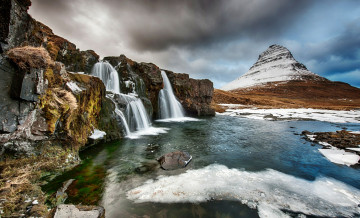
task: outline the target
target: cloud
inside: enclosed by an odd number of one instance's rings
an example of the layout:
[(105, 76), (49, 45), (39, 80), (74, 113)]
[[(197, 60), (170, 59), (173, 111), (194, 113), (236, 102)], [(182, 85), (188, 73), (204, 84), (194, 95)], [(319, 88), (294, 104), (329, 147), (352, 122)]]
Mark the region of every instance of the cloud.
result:
[(329, 76), (327, 77), (330, 79), (334, 81), (340, 81), (352, 84), (352, 85), (360, 88), (360, 79), (359, 81), (360, 75), (360, 70), (358, 69), (353, 71), (352, 71), (344, 73), (345, 72), (340, 73), (336, 73)]
[[(350, 72), (360, 68), (359, 64), (360, 54), (359, 50), (360, 40), (359, 15), (360, 9), (356, 1), (331, 1), (331, 4), (320, 1), (301, 0), (297, 1), (279, 0), (230, 0), (226, 1), (214, 0), (149, 0), (105, 0), (101, 1), (91, 0), (32, 0), (33, 4), (30, 8), (30, 14), (53, 29), (54, 33), (70, 40), (83, 50), (92, 49), (102, 56), (115, 56), (123, 54), (137, 61), (152, 62), (163, 68), (182, 73), (186, 73), (195, 78), (208, 78), (212, 80), (216, 87), (220, 87), (225, 83), (229, 82), (243, 74), (256, 62), (259, 54), (265, 50), (272, 44), (282, 44), (289, 48), (295, 58), (302, 62), (312, 71), (326, 77), (336, 74)], [(329, 18), (324, 18), (326, 14), (333, 15)]]
[[(32, 14), (43, 14), (43, 21), (51, 23), (65, 33), (83, 35), (100, 33), (105, 36), (109, 34), (113, 36), (110, 42), (115, 44), (121, 41), (131, 48), (140, 51), (153, 51), (164, 50), (172, 46), (185, 46), (189, 47), (205, 45), (210, 43), (232, 39), (245, 36), (260, 40), (266, 38), (279, 36), (292, 22), (300, 13), (306, 9), (310, 1), (299, 1), (275, 0), (270, 2), (263, 0), (230, 0), (226, 1), (214, 0), (185, 0), (181, 1), (163, 0), (142, 1), (124, 0), (120, 1), (112, 0), (97, 1), (93, 0), (55, 0), (51, 1), (43, 0), (33, 0), (35, 10), (30, 10)], [(91, 29), (91, 34), (85, 31)]]

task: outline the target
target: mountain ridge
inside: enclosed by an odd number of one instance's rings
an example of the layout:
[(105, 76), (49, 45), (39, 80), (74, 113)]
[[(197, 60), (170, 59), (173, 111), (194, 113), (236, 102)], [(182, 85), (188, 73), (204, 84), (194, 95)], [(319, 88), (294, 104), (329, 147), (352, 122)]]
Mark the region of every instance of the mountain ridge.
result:
[(279, 45), (272, 45), (265, 51), (260, 54), (256, 63), (250, 68), (248, 72), (220, 89), (215, 89), (213, 103), (219, 113), (223, 110), (218, 104), (240, 104), (244, 107), (253, 106), (264, 108), (311, 108), (324, 109), (343, 110), (360, 109), (360, 89), (343, 82), (337, 82), (331, 81), (308, 70), (306, 66), (296, 61), (288, 49)]
[(255, 86), (261, 85), (270, 82), (274, 82), (294, 80), (328, 80), (308, 70), (304, 64), (300, 63), (295, 59), (290, 51), (285, 47), (277, 44), (269, 46), (269, 48), (260, 54), (255, 64), (246, 73), (235, 80), (222, 87), (221, 89), (226, 91)]

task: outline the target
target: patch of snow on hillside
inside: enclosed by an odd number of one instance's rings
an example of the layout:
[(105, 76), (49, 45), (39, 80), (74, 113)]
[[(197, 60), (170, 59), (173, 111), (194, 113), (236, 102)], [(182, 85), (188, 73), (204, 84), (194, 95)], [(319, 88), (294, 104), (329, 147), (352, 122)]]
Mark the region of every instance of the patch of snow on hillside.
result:
[(248, 118), (252, 119), (275, 120), (315, 120), (327, 122), (338, 123), (360, 123), (360, 111), (356, 110), (347, 111), (325, 110), (308, 108), (308, 109), (303, 108), (301, 109), (228, 109), (223, 113), (221, 115), (235, 116)]

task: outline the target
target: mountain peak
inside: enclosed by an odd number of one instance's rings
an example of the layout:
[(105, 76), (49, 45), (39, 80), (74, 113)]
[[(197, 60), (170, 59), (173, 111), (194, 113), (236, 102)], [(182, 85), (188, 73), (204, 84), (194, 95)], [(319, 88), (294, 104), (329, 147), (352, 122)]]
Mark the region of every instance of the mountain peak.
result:
[(232, 90), (236, 89), (249, 87), (253, 86), (257, 86), (271, 82), (275, 82), (295, 80), (312, 79), (317, 79), (323, 78), (311, 72), (302, 64), (296, 61), (292, 54), (286, 47), (279, 45), (273, 44), (266, 50), (260, 54), (258, 59), (254, 65), (249, 69), (249, 71), (237, 79), (233, 81), (221, 88), (221, 89), (226, 90)]

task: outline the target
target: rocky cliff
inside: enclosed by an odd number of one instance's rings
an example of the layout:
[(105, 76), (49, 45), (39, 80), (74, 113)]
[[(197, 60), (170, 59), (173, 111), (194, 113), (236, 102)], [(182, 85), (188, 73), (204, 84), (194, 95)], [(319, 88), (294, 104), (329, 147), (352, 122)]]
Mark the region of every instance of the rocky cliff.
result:
[[(159, 92), (163, 87), (163, 81), (160, 68), (154, 64), (150, 63), (139, 63), (132, 60), (123, 55), (116, 57), (105, 57), (103, 61), (108, 61), (118, 71), (121, 83), (121, 93), (129, 93), (134, 92), (138, 93), (147, 107), (150, 114), (153, 114), (153, 118), (158, 118), (158, 98)], [(174, 90), (175, 95), (183, 106), (187, 114), (187, 115), (198, 116), (211, 116), (215, 115), (215, 111), (210, 106), (214, 90), (212, 81), (206, 79), (202, 80), (197, 80), (190, 78), (188, 74), (181, 74), (166, 70), (163, 70), (166, 72)]]
[(0, 13), (1, 20), (0, 25), (1, 33), (0, 37), (1, 53), (2, 53), (12, 48), (22, 46), (32, 46), (37, 47), (41, 46), (47, 49), (50, 55), (53, 60), (61, 62), (65, 64), (66, 70), (74, 72), (90, 72), (93, 65), (99, 60), (99, 56), (92, 50), (84, 51), (80, 51), (74, 44), (63, 38), (54, 34), (50, 28), (43, 24), (33, 19), (27, 12), (28, 9), (31, 4), (31, 0), (3, 0), (0, 8), (1, 14)]

